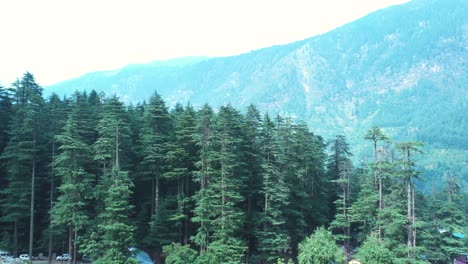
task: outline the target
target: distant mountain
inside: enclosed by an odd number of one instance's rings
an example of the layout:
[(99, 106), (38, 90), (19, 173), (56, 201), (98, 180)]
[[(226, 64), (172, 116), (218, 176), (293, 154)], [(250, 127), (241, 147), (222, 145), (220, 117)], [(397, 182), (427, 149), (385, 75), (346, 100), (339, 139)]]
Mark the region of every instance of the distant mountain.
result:
[[(455, 174), (462, 179), (464, 186), (468, 186), (468, 88), (468, 0), (415, 0), (406, 4), (383, 9), (328, 33), (287, 45), (270, 47), (237, 56), (217, 58), (192, 58), (129, 66), (117, 71), (91, 73), (78, 78), (47, 87), (45, 91), (71, 95), (76, 90), (88, 90), (93, 89), (120, 96), (125, 102), (145, 101), (156, 89), (169, 104), (189, 102), (196, 107), (206, 102), (216, 106), (229, 103), (241, 109), (254, 102), (262, 111), (278, 112), (305, 120), (316, 133), (328, 138), (341, 133), (346, 134), (352, 144), (356, 145), (356, 160), (361, 158), (363, 149), (371, 147), (361, 143), (364, 132), (375, 124), (382, 127), (396, 140), (421, 140), (429, 143), (428, 154), (421, 160), (429, 174), (437, 184), (444, 175)], [(430, 181), (426, 188), (434, 185)]]

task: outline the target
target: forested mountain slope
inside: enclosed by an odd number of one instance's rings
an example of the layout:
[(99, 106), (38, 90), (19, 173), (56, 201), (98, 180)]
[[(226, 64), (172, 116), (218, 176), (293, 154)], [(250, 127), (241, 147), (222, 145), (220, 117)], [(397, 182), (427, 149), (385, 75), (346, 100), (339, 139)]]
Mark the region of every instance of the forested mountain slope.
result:
[[(468, 178), (467, 159), (468, 140), (467, 100), (468, 17), (468, 3), (462, 0), (415, 0), (403, 5), (391, 7), (371, 14), (361, 19), (325, 34), (287, 45), (271, 47), (237, 56), (218, 58), (192, 58), (184, 60), (129, 66), (117, 71), (92, 73), (48, 87), (44, 91), (70, 95), (73, 91), (94, 89), (119, 96), (125, 101), (137, 102), (143, 100), (156, 90), (172, 105), (178, 102), (200, 106), (206, 102), (217, 107), (227, 103), (242, 108), (253, 102), (261, 111), (278, 112), (305, 120), (314, 131), (328, 139), (337, 134), (345, 133), (353, 146), (361, 142), (363, 133), (373, 125), (378, 125), (395, 139), (426, 141), (429, 145), (423, 163), (428, 174), (433, 174), (432, 179), (440, 179), (445, 175), (454, 174), (466, 182)], [(359, 146), (354, 151), (356, 160), (363, 158)]]

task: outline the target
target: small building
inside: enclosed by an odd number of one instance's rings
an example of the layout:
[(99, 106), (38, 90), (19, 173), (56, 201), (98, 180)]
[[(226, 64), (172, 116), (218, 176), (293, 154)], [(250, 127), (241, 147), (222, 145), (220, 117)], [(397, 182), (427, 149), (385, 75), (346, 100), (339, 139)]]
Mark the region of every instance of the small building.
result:
[(348, 264), (363, 264), (359, 261), (361, 260), (354, 260), (354, 259), (350, 261), (349, 260)]
[(455, 264), (468, 264), (468, 253), (462, 253), (464, 254), (460, 254), (456, 256), (455, 260)]

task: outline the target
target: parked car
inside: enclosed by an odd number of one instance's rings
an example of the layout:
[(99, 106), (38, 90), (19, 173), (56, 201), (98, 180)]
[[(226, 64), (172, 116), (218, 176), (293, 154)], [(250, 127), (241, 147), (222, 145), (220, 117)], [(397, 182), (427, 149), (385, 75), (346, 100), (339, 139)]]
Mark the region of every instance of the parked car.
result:
[(9, 263), (13, 263), (15, 260), (16, 259), (12, 257), (8, 251), (6, 251), (0, 250), (0, 263), (5, 263), (5, 264)]
[(91, 263), (92, 262), (91, 258), (85, 255), (83, 256), (81, 261), (84, 263)]
[(56, 257), (56, 260), (59, 261), (66, 261), (71, 260), (71, 258), (69, 254), (67, 253), (60, 255)]
[(0, 251), (0, 259), (4, 259), (9, 256), (9, 252), (1, 250)]
[(25, 261), (29, 261), (30, 259), (29, 255), (27, 254), (21, 254), (19, 257), (19, 259)]
[(3, 261), (0, 261), (0, 263), (6, 263), (4, 264), (13, 263), (17, 263), (17, 261), (14, 257), (10, 256), (4, 256), (0, 259)]

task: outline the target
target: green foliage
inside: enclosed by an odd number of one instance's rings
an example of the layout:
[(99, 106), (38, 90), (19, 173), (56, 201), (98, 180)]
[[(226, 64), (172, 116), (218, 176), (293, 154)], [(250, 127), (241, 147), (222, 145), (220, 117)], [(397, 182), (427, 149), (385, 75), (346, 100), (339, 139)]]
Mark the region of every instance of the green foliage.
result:
[(324, 228), (320, 227), (309, 237), (299, 244), (299, 251), (298, 260), (299, 264), (328, 264), (332, 262), (342, 262), (344, 258), (343, 253), (340, 249), (336, 244), (334, 239), (331, 233)]
[(178, 228), (177, 236), (184, 243), (188, 243), (190, 229), (194, 226), (190, 221), (191, 213), (190, 209), (193, 208), (193, 201), (191, 198), (194, 193), (194, 183), (191, 178), (196, 169), (197, 156), (199, 150), (194, 139), (196, 131), (196, 113), (190, 105), (185, 108), (176, 105), (176, 109), (171, 114), (174, 126), (174, 131), (171, 136), (168, 146), (168, 151), (166, 157), (168, 164), (168, 170), (164, 173), (164, 177), (171, 186), (177, 187), (168, 192), (166, 201), (173, 201), (171, 204), (173, 207), (168, 217), (171, 225)]
[(95, 235), (91, 235), (88, 240), (84, 250), (82, 250), (103, 263), (129, 263), (129, 259), (127, 255), (128, 248), (134, 244), (134, 234), (135, 228), (127, 217), (132, 213), (133, 206), (130, 202), (134, 185), (130, 180), (127, 172), (121, 170), (121, 166), (124, 155), (121, 155), (121, 146), (128, 146), (129, 136), (130, 130), (123, 106), (115, 96), (106, 102), (103, 108), (101, 119), (98, 123), (97, 127), (98, 137), (94, 145), (94, 159), (98, 161), (102, 167), (102, 172), (98, 185), (96, 186), (98, 199), (103, 202), (102, 207), (97, 206), (96, 210), (98, 213)]
[(93, 263), (102, 264), (114, 263), (119, 264), (138, 264), (139, 262), (138, 260), (132, 257), (127, 256), (126, 252), (120, 250), (116, 248), (105, 251), (103, 256), (95, 260), (93, 260)]
[(357, 240), (361, 242), (375, 229), (376, 225), (376, 215), (378, 207), (378, 192), (376, 188), (375, 183), (374, 176), (369, 173), (365, 172), (359, 176), (360, 182), (360, 189), (355, 200), (352, 204), (349, 210), (349, 215), (350, 221), (353, 225), (357, 226), (359, 232), (357, 238)]
[[(0, 120), (3, 120), (0, 124), (0, 153), (3, 153), (3, 151), (7, 144), (8, 140), (8, 126), (10, 122), (11, 117), (12, 105), (12, 100), (10, 92), (5, 88), (0, 85)], [(2, 172), (4, 171), (3, 164), (2, 162), (2, 167), (0, 167), (0, 171)]]
[[(146, 232), (143, 240), (150, 244), (156, 243), (160, 249), (163, 243), (167, 243), (167, 238), (173, 237), (174, 229), (167, 220), (169, 215), (162, 213), (167, 211), (161, 195), (163, 183), (162, 177), (168, 169), (168, 164), (166, 157), (168, 150), (169, 136), (172, 128), (172, 124), (168, 110), (164, 102), (159, 94), (155, 93), (150, 99), (144, 110), (142, 127), (140, 131), (140, 139), (142, 159), (140, 165), (141, 177), (139, 180), (142, 184), (151, 186), (150, 191), (141, 194), (144, 195), (143, 200), (150, 201), (150, 212), (145, 214), (142, 225), (146, 226), (149, 223), (151, 227), (151, 232)], [(144, 211), (144, 208), (139, 209)]]
[[(129, 223), (128, 218), (129, 213), (132, 207), (129, 203), (132, 184), (128, 181), (128, 177), (126, 173), (114, 170), (112, 174), (112, 182), (105, 194), (104, 205), (105, 203), (105, 209), (100, 216), (101, 220), (97, 227), (98, 232), (100, 235), (99, 240), (95, 242), (101, 244), (96, 248), (100, 248), (103, 251), (94, 252), (97, 260), (99, 261), (117, 263), (128, 263), (128, 257), (126, 253), (129, 247), (134, 244), (133, 235), (135, 228)], [(88, 245), (88, 249), (92, 246)]]
[(198, 113), (197, 127), (197, 131), (195, 138), (200, 149), (199, 154), (199, 159), (196, 164), (198, 170), (194, 174), (194, 181), (200, 185), (199, 191), (194, 194), (194, 198), (196, 202), (194, 210), (194, 216), (192, 221), (199, 224), (196, 234), (191, 238), (196, 245), (200, 246), (201, 252), (206, 251), (211, 240), (212, 228), (210, 221), (210, 215), (212, 211), (212, 203), (211, 198), (213, 194), (213, 190), (208, 184), (214, 176), (213, 162), (214, 162), (213, 122), (214, 114), (212, 108), (206, 104)]
[(384, 247), (380, 241), (374, 236), (369, 236), (364, 242), (359, 249), (357, 257), (362, 263), (369, 264), (392, 264), (393, 257), (390, 250)]
[[(456, 238), (455, 233), (466, 233), (466, 196), (462, 195), (463, 181), (456, 179), (464, 172), (447, 168), (446, 187), (439, 193), (434, 190), (431, 196), (417, 192), (416, 179), (423, 178), (415, 161), (422, 147), (419, 143), (407, 142), (383, 145), (386, 136), (375, 126), (364, 136), (373, 142), (376, 158), (373, 163), (363, 163), (359, 169), (353, 170), (351, 149), (342, 135), (329, 142), (311, 132), (307, 124), (277, 115), (273, 120), (266, 114), (263, 118), (253, 105), (244, 114), (228, 104), (215, 111), (208, 105), (196, 110), (191, 106), (176, 105), (170, 112), (161, 96), (155, 93), (147, 103), (126, 107), (116, 96), (108, 98), (95, 92), (75, 92), (70, 99), (53, 95), (44, 103), (40, 95), (41, 90), (28, 75), (14, 84), (16, 93), (12, 96), (0, 88), (0, 115), (10, 121), (8, 126), (0, 125), (0, 133), (4, 141), (0, 162), (0, 199), (0, 245), (16, 253), (25, 251), (28, 247), (30, 212), (34, 212), (34, 248), (46, 249), (48, 243), (49, 225), (48, 213), (52, 203), (53, 240), (50, 249), (54, 252), (66, 251), (67, 240), (80, 254), (90, 255), (97, 263), (135, 263), (127, 248), (131, 246), (144, 248), (159, 262), (182, 263), (281, 263), (298, 259), (300, 263), (326, 263), (345, 260), (335, 241), (344, 245), (344, 251), (348, 253), (350, 248), (361, 248), (362, 257), (385, 263), (385, 259), (391, 259), (393, 263), (422, 263), (422, 256), (438, 264), (447, 262), (456, 252), (466, 251), (466, 241)], [(329, 226), (336, 236), (319, 228), (312, 237), (304, 238), (319, 226)], [(37, 181), (32, 185), (32, 169), (37, 164)], [(38, 190), (31, 208), (31, 186)], [(371, 245), (376, 238), (366, 238), (380, 230), (376, 245)], [(325, 153), (327, 144), (331, 147), (330, 156)], [(408, 204), (416, 208), (408, 215)], [(407, 246), (411, 236), (414, 246)]]
[(260, 228), (257, 232), (259, 243), (258, 250), (263, 253), (265, 258), (270, 261), (283, 254), (287, 249), (287, 244), (288, 236), (285, 228), (286, 218), (284, 209), (289, 205), (290, 186), (286, 183), (288, 174), (286, 170), (287, 162), (284, 152), (285, 146), (283, 144), (285, 138), (281, 134), (283, 129), (281, 124), (276, 128), (267, 115), (264, 119), (261, 141), (263, 147), (262, 152), (262, 171), (260, 175), (262, 178), (262, 187), (260, 191), (263, 203), (259, 223)]
[(216, 255), (211, 252), (201, 252), (195, 263), (196, 264), (216, 264), (220, 263)]
[(61, 183), (59, 187), (60, 195), (57, 202), (54, 206), (53, 211), (53, 223), (58, 226), (72, 226), (81, 229), (88, 223), (88, 216), (86, 208), (88, 206), (91, 193), (89, 193), (92, 179), (90, 174), (86, 172), (84, 164), (89, 154), (87, 145), (82, 141), (77, 132), (75, 123), (71, 115), (67, 121), (62, 134), (57, 136), (57, 140), (60, 145), (59, 149), (61, 152), (55, 159), (54, 164), (57, 174), (61, 179)]
[[(444, 188), (438, 193), (431, 197), (432, 203), (428, 209), (432, 211), (426, 216), (432, 225), (428, 225), (429, 231), (427, 237), (424, 241), (426, 245), (428, 258), (433, 261), (442, 262), (449, 262), (456, 254), (468, 251), (468, 246), (466, 243), (466, 232), (467, 220), (466, 215), (463, 211), (464, 204), (462, 191), (456, 178), (448, 176), (445, 180)], [(456, 237), (454, 234), (465, 234), (465, 241), (461, 238)]]
[(172, 244), (164, 246), (163, 248), (163, 252), (164, 252), (166, 256), (165, 263), (170, 264), (178, 264), (195, 263), (197, 258), (197, 253), (196, 251), (192, 249), (187, 245), (182, 246), (182, 245), (176, 243), (172, 243)]
[[(118, 71), (93, 73), (49, 87), (49, 91), (54, 91), (62, 95), (74, 90), (88, 89), (90, 85), (109, 94), (116, 93), (125, 95), (127, 102), (141, 102), (150, 97), (156, 87), (159, 91), (173, 102), (190, 103), (197, 107), (209, 102), (215, 109), (228, 102), (238, 107), (255, 101), (262, 113), (267, 111), (273, 116), (277, 113), (290, 113), (305, 121), (316, 132), (328, 139), (345, 131), (357, 158), (365, 155), (371, 151), (363, 151), (363, 137), (371, 126), (377, 125), (386, 130), (396, 140), (415, 140), (427, 142), (436, 152), (444, 152), (442, 161), (437, 157), (430, 160), (423, 160), (423, 166), (430, 166), (437, 184), (442, 184), (442, 176), (447, 167), (464, 171), (458, 178), (467, 180), (468, 172), (462, 166), (465, 154), (459, 152), (468, 146), (466, 114), (466, 74), (464, 46), (466, 40), (463, 34), (466, 22), (466, 8), (463, 0), (450, 1), (413, 1), (376, 12), (330, 32), (294, 43), (262, 49), (240, 56), (206, 59), (183, 58), (193, 63), (182, 64), (166, 61), (125, 67)], [(454, 156), (462, 162), (453, 163), (449, 156)], [(429, 187), (426, 181), (422, 186)], [(130, 82), (132, 89), (127, 89)]]
[[(17, 79), (12, 85), (13, 97), (16, 103), (11, 106), (11, 116), (7, 117), (6, 121), (11, 120), (8, 126), (8, 130), (7, 134), (8, 138), (7, 144), (5, 147), (6, 138), (3, 138), (0, 147), (4, 148), (0, 158), (5, 162), (0, 167), (0, 172), (5, 173), (8, 184), (0, 190), (0, 198), (4, 207), (2, 213), (1, 221), (14, 225), (13, 246), (14, 254), (17, 254), (18, 246), (18, 230), (22, 232), (27, 232), (29, 239), (29, 254), (32, 255), (34, 246), (34, 232), (36, 201), (37, 198), (36, 191), (38, 183), (44, 175), (42, 172), (45, 160), (43, 147), (45, 143), (44, 114), (44, 100), (42, 96), (42, 88), (36, 82), (34, 76), (27, 71), (20, 80)], [(9, 95), (0, 89), (0, 99), (4, 110), (9, 111)], [(17, 224), (21, 221), (23, 221), (29, 217), (29, 231), (19, 229), (24, 227)], [(0, 139), (5, 136), (5, 131), (0, 131)]]
[(209, 225), (213, 227), (212, 242), (208, 245), (208, 250), (212, 250), (219, 260), (225, 263), (235, 263), (240, 262), (246, 249), (244, 242), (240, 236), (245, 215), (240, 205), (245, 200), (241, 194), (241, 190), (244, 184), (244, 177), (242, 167), (243, 163), (241, 150), (242, 142), (242, 126), (241, 127), (242, 117), (239, 112), (230, 106), (221, 108), (213, 127), (215, 144), (213, 165), (214, 173), (208, 186), (212, 194), (210, 203), (212, 208)]
[(282, 258), (278, 258), (276, 264), (288, 264), (289, 262), (290, 261), (286, 261)]

